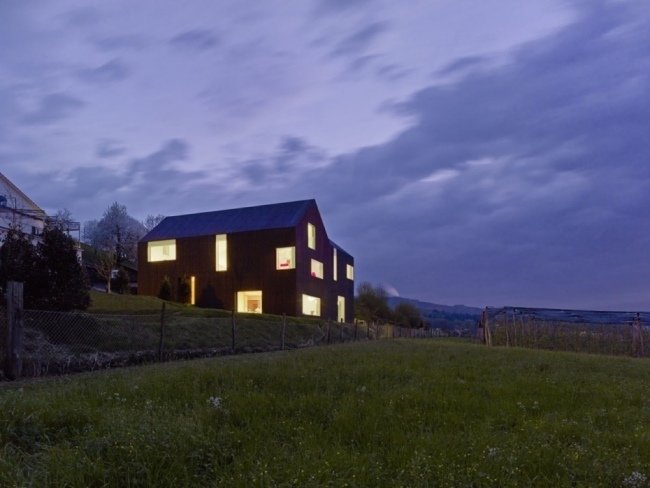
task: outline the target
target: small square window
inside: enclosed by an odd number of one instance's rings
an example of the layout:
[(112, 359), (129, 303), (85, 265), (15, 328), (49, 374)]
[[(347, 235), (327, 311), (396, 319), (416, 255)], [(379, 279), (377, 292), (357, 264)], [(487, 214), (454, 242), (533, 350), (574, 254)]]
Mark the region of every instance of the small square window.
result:
[(317, 316), (321, 316), (321, 302), (320, 298), (304, 294), (302, 296), (302, 312), (304, 315)]
[(295, 269), (295, 247), (286, 247), (282, 248), (276, 248), (276, 270)]
[(314, 259), (311, 259), (311, 276), (314, 277), (318, 278), (323, 279), (323, 263)]

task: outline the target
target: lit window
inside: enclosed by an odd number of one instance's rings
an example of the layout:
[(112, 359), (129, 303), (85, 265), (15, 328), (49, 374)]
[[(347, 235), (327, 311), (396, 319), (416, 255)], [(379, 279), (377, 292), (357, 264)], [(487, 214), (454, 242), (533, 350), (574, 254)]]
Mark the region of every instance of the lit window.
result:
[(164, 240), (162, 241), (153, 241), (148, 243), (148, 262), (168, 261), (176, 259), (176, 240)]
[(227, 234), (216, 235), (216, 271), (227, 271)]
[(302, 312), (304, 315), (317, 316), (321, 316), (321, 302), (320, 298), (315, 297), (304, 294), (302, 296)]
[(337, 321), (340, 322), (345, 322), (345, 298), (342, 296), (338, 296), (337, 299)]
[(337, 281), (337, 250), (335, 247), (333, 250), (333, 280), (336, 281)]
[(244, 313), (262, 313), (262, 291), (241, 291), (237, 293), (237, 311)]
[(307, 227), (308, 247), (315, 250), (316, 248), (316, 226), (308, 222)]
[(311, 259), (311, 276), (314, 277), (322, 279), (323, 277), (323, 263), (314, 259)]
[(195, 276), (191, 276), (190, 281), (190, 303), (191, 305), (195, 305), (196, 301), (196, 281)]
[(347, 266), (346, 264), (346, 277), (350, 280), (354, 280), (354, 270), (353, 266), (348, 264)]
[(282, 248), (276, 248), (276, 270), (295, 269), (295, 247), (286, 247)]

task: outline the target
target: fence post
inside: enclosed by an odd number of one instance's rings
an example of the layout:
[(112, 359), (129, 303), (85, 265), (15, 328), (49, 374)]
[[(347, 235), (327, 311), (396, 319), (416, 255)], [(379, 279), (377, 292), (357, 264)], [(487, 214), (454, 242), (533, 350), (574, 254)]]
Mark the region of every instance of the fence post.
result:
[(342, 343), (344, 342), (343, 325), (343, 324), (339, 322), (338, 324), (340, 333), (340, 342)]
[(22, 374), (22, 354), (23, 332), (23, 282), (7, 282), (7, 327), (6, 346), (5, 373), (8, 379), (13, 380), (18, 379)]
[(358, 323), (357, 319), (355, 317), (354, 322), (354, 341), (357, 341)]
[(163, 361), (164, 335), (165, 314), (166, 306), (166, 302), (163, 301), (161, 309), (160, 322), (160, 331), (159, 346), (158, 351), (159, 361)]
[(328, 320), (327, 323), (327, 345), (330, 345), (331, 337), (331, 321)]
[(235, 354), (236, 346), (236, 325), (235, 312), (233, 309), (231, 317), (231, 349), (233, 354)]
[(281, 346), (281, 350), (285, 350), (285, 340), (286, 320), (286, 313), (283, 313), (282, 320), (282, 327)]
[(367, 339), (370, 339), (370, 321), (368, 321), (367, 324)]

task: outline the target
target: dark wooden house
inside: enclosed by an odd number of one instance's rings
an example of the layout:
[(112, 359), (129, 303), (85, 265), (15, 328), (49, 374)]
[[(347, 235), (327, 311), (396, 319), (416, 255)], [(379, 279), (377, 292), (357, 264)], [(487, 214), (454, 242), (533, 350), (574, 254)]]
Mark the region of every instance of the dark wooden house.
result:
[(328, 236), (315, 200), (300, 201), (168, 217), (140, 240), (138, 252), (139, 266), (138, 286), (139, 294), (158, 296), (163, 280), (169, 277), (175, 294), (183, 279), (190, 284), (190, 302), (198, 306), (231, 309), (241, 312), (316, 316), (333, 320), (351, 322), (353, 318), (354, 280), (354, 262), (352, 256), (331, 241)]

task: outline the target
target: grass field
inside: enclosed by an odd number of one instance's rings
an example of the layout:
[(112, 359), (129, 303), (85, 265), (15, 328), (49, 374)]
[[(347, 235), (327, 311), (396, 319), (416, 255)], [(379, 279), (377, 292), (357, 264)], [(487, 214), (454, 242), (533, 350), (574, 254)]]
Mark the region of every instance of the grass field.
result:
[(126, 369), (6, 386), (0, 391), (0, 486), (301, 486), (422, 487), (431, 486), (604, 486), (642, 487), (650, 484), (650, 361), (519, 349), (491, 348), (445, 340), (386, 340), (278, 353), (237, 356)]

